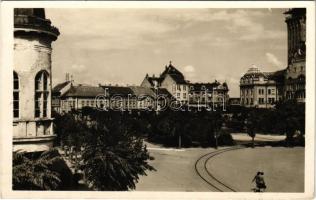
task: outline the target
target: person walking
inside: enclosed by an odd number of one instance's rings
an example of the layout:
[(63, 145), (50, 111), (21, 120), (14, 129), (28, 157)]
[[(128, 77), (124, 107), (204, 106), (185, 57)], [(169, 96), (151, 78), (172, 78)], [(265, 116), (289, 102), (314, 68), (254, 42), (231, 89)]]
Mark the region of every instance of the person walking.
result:
[(256, 184), (255, 192), (264, 192), (266, 188), (266, 185), (264, 179), (264, 172), (260, 172), (259, 170), (256, 175), (252, 181), (253, 182), (257, 183)]

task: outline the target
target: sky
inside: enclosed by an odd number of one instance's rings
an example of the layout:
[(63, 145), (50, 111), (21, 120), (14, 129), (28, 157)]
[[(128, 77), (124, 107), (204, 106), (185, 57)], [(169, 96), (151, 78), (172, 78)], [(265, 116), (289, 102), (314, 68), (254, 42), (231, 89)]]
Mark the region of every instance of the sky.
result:
[(209, 9), (205, 8), (185, 9), (137, 9), (133, 8), (123, 9), (118, 8), (82, 9), (46, 9), (46, 17), (51, 20), (53, 25), (57, 27), (61, 33), (57, 40), (52, 45), (53, 50), (52, 57), (53, 86), (65, 80), (66, 73), (70, 73), (73, 77), (75, 83), (95, 85), (100, 84), (140, 85), (146, 74), (158, 76), (162, 72), (169, 61), (185, 75), (186, 79), (192, 82), (212, 82), (216, 80), (222, 82), (226, 81), (230, 90), (228, 94), (232, 97), (239, 97), (239, 80), (251, 65), (256, 65), (262, 71), (274, 71), (286, 68), (287, 60), (287, 32), (284, 13), (287, 9)]

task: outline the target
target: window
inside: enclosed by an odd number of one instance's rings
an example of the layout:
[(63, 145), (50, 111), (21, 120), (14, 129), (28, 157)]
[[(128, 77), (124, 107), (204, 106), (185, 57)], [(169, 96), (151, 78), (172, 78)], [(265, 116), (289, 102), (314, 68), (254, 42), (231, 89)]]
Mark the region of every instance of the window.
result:
[(275, 94), (275, 89), (271, 89), (271, 94)]
[(186, 93), (183, 93), (183, 98), (186, 99)]
[(183, 90), (186, 91), (186, 85), (183, 85)]
[(18, 76), (16, 72), (13, 72), (13, 117), (15, 118), (19, 118), (19, 80)]
[(35, 78), (35, 117), (47, 117), (48, 101), (49, 92), (48, 87), (48, 74), (46, 71), (42, 71), (38, 73)]
[(271, 92), (271, 89), (268, 89), (268, 93), (270, 96)]
[(175, 85), (177, 86), (177, 90), (181, 90), (180, 85)]
[(177, 93), (177, 98), (180, 98), (180, 93)]

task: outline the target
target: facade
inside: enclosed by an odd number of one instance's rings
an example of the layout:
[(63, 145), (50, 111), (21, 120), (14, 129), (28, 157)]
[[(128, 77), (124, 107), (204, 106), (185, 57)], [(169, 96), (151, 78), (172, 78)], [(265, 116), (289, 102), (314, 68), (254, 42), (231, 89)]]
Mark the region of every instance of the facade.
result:
[(72, 85), (72, 81), (65, 81), (65, 82), (58, 84), (52, 89), (52, 110), (58, 113), (62, 112), (61, 111), (60, 109), (61, 107), (61, 101), (60, 97), (64, 95), (70, 88)]
[(295, 99), (299, 102), (305, 102), (305, 77), (306, 55), (306, 44), (305, 46), (306, 38), (306, 8), (293, 8), (286, 12), (285, 11), (286, 18), (285, 22), (287, 23), (288, 35), (288, 66), (286, 70), (285, 77), (285, 88), (284, 95), (286, 99)]
[[(80, 85), (74, 85), (73, 83), (67, 84), (64, 84), (67, 82), (56, 85), (53, 90), (55, 95), (54, 99), (59, 102), (54, 109), (59, 113), (66, 113), (72, 110), (76, 110), (81, 109), (84, 107), (89, 107), (98, 108), (104, 110), (110, 110), (108, 109), (125, 111), (126, 110), (141, 110), (145, 109), (156, 110), (165, 105), (171, 98), (171, 94), (165, 89), (161, 88), (157, 89), (145, 87), (137, 86), (122, 86), (102, 85), (96, 86)], [(159, 94), (160, 99), (156, 99)]]
[(240, 106), (240, 98), (232, 97), (230, 97), (228, 101), (228, 105), (231, 106)]
[[(276, 102), (277, 101), (281, 100), (283, 95), (281, 87), (282, 85), (282, 75), (285, 71), (272, 72), (274, 73), (266, 72), (261, 72), (258, 67), (253, 65), (249, 69), (243, 76), (240, 80), (240, 104), (245, 107), (268, 108), (273, 108)], [(281, 74), (281, 78), (277, 75)]]
[(163, 88), (167, 89), (170, 94), (179, 102), (186, 104), (188, 103), (189, 86), (189, 82), (185, 80), (185, 78), (183, 74), (173, 66), (170, 61), (169, 65), (165, 67), (165, 69), (159, 77), (155, 77), (155, 76), (150, 77), (149, 78), (148, 73), (141, 84), (141, 86), (145, 87), (158, 88)]
[(51, 117), (51, 82), (52, 78), (51, 73), (51, 54), (52, 52), (51, 43), (56, 40), (59, 34), (59, 30), (51, 25), (50, 20), (45, 18), (45, 12), (43, 8), (29, 9), (31, 8), (24, 9), (16, 8), (14, 11), (14, 46), (13, 99), (13, 151), (17, 150), (30, 152), (47, 150), (52, 146), (54, 137), (53, 126), (53, 120)]
[(215, 108), (220, 107), (221, 107), (225, 109), (229, 98), (228, 93), (229, 90), (227, 84), (225, 83), (222, 84), (215, 80), (215, 82), (211, 83), (190, 83), (189, 88), (189, 105), (192, 107), (207, 107), (215, 109)]
[[(214, 103), (216, 106), (224, 104), (226, 105), (228, 98), (228, 87), (226, 83), (221, 84), (216, 81), (213, 83), (190, 83), (190, 81), (186, 80), (183, 74), (171, 64), (171, 61), (168, 66), (166, 66), (164, 71), (160, 75), (159, 77), (155, 77), (154, 75), (151, 77), (147, 74), (141, 84), (141, 86), (146, 87), (165, 89), (172, 95), (174, 99), (184, 105), (188, 105), (192, 107), (198, 107), (198, 103), (200, 107), (206, 106), (205, 102), (209, 102), (207, 106)], [(207, 98), (204, 97), (207, 96)]]
[[(54, 110), (58, 110), (59, 113), (68, 112), (74, 109), (75, 110), (80, 109), (84, 107), (96, 107), (97, 105), (96, 101), (95, 100), (96, 96), (104, 94), (104, 90), (100, 87), (81, 85), (74, 86), (73, 84), (70, 84), (70, 86), (67, 90), (67, 85), (63, 88), (60, 89), (60, 91), (65, 91), (59, 95), (61, 96), (56, 96), (55, 99), (59, 99), (60, 105), (59, 103), (59, 108)], [(58, 85), (53, 88), (57, 92), (56, 88)]]

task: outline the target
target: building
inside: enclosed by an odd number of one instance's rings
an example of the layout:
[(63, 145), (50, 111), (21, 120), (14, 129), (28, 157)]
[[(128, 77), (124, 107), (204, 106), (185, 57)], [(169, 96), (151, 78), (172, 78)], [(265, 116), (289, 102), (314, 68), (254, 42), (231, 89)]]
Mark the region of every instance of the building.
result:
[(285, 88), (284, 95), (286, 99), (295, 99), (299, 102), (305, 102), (305, 78), (306, 56), (306, 43), (305, 45), (306, 39), (306, 8), (293, 8), (284, 13), (286, 16), (286, 20), (288, 32), (288, 66), (285, 73)]
[(252, 65), (247, 72), (241, 77), (240, 82), (240, 104), (247, 107), (266, 108), (271, 108), (275, 106), (276, 101), (281, 100), (283, 95), (282, 87), (283, 83), (282, 84), (282, 79), (284, 71), (270, 72), (261, 72), (257, 66)]
[(13, 151), (17, 150), (30, 152), (47, 150), (52, 147), (53, 141), (55, 136), (53, 130), (53, 120), (51, 117), (51, 82), (52, 78), (51, 71), (51, 56), (52, 52), (51, 43), (56, 40), (59, 34), (59, 30), (51, 24), (50, 20), (45, 18), (45, 12), (43, 8), (14, 8), (14, 49), (13, 94)]
[(226, 104), (228, 99), (228, 87), (226, 83), (221, 84), (216, 81), (213, 83), (190, 83), (190, 81), (186, 80), (183, 74), (175, 67), (174, 67), (170, 61), (169, 65), (165, 66), (165, 70), (157, 78), (154, 74), (151, 78), (147, 73), (141, 84), (141, 86), (145, 87), (165, 89), (169, 92), (178, 103), (180, 102), (183, 105), (188, 105), (194, 107), (205, 107), (206, 105), (205, 103), (219, 105)]
[(61, 111), (61, 101), (60, 97), (64, 95), (70, 88), (72, 86), (72, 82), (67, 80), (67, 81), (64, 82), (56, 85), (52, 90), (52, 110), (58, 113), (62, 112)]
[(93, 86), (78, 84), (80, 85), (74, 85), (73, 82), (67, 82), (56, 85), (53, 90), (55, 95), (54, 98), (58, 103), (55, 104), (54, 110), (60, 113), (66, 113), (72, 110), (76, 110), (81, 109), (84, 107), (90, 107), (97, 108), (103, 110), (118, 110), (122, 111), (129, 110), (142, 110), (146, 109), (153, 110), (161, 109), (163, 107), (169, 102), (172, 96), (166, 89), (162, 88), (157, 88), (157, 89), (145, 87), (137, 86), (121, 86), (105, 85)]
[(228, 93), (229, 90), (227, 85), (225, 82), (222, 84), (215, 80), (215, 82), (211, 83), (190, 83), (189, 86), (189, 105), (192, 107), (206, 107), (214, 109), (218, 107), (221, 107), (225, 109), (229, 98)]
[[(82, 85), (80, 84), (75, 86), (71, 82), (69, 87), (67, 84), (64, 88), (60, 88), (60, 91), (64, 91), (65, 92), (60, 92), (60, 96), (56, 96), (55, 99), (59, 99), (60, 105), (59, 103), (59, 108), (58, 108), (54, 110), (58, 110), (59, 113), (68, 112), (74, 109), (75, 110), (80, 109), (84, 107), (97, 107), (98, 103), (95, 99), (98, 95), (102, 95), (105, 93), (104, 92), (103, 88), (94, 86)], [(60, 84), (56, 85), (54, 89), (56, 93), (54, 94), (57, 94), (57, 88)]]
[(178, 101), (176, 102), (180, 102), (184, 104), (188, 103), (188, 95), (189, 91), (188, 88), (189, 82), (185, 80), (185, 78), (183, 74), (177, 69), (173, 66), (171, 62), (170, 62), (168, 66), (165, 66), (165, 69), (158, 78), (154, 76), (150, 77), (149, 78), (148, 73), (145, 77), (142, 83), (141, 84), (142, 87), (149, 87), (154, 88), (156, 87), (163, 88), (167, 89), (170, 94)]
[(258, 68), (254, 66), (249, 69), (247, 73), (242, 76), (240, 80), (240, 95), (241, 105), (248, 107), (259, 107), (272, 108), (276, 101), (295, 99), (298, 103), (305, 103), (305, 87), (306, 83), (305, 78), (306, 54), (305, 52), (306, 48), (305, 42), (306, 42), (306, 8), (293, 8), (284, 13), (286, 15), (286, 19), (288, 34), (288, 65), (286, 69), (273, 72), (261, 72)]
[(228, 105), (231, 106), (240, 106), (240, 98), (234, 97), (230, 97), (228, 101)]

